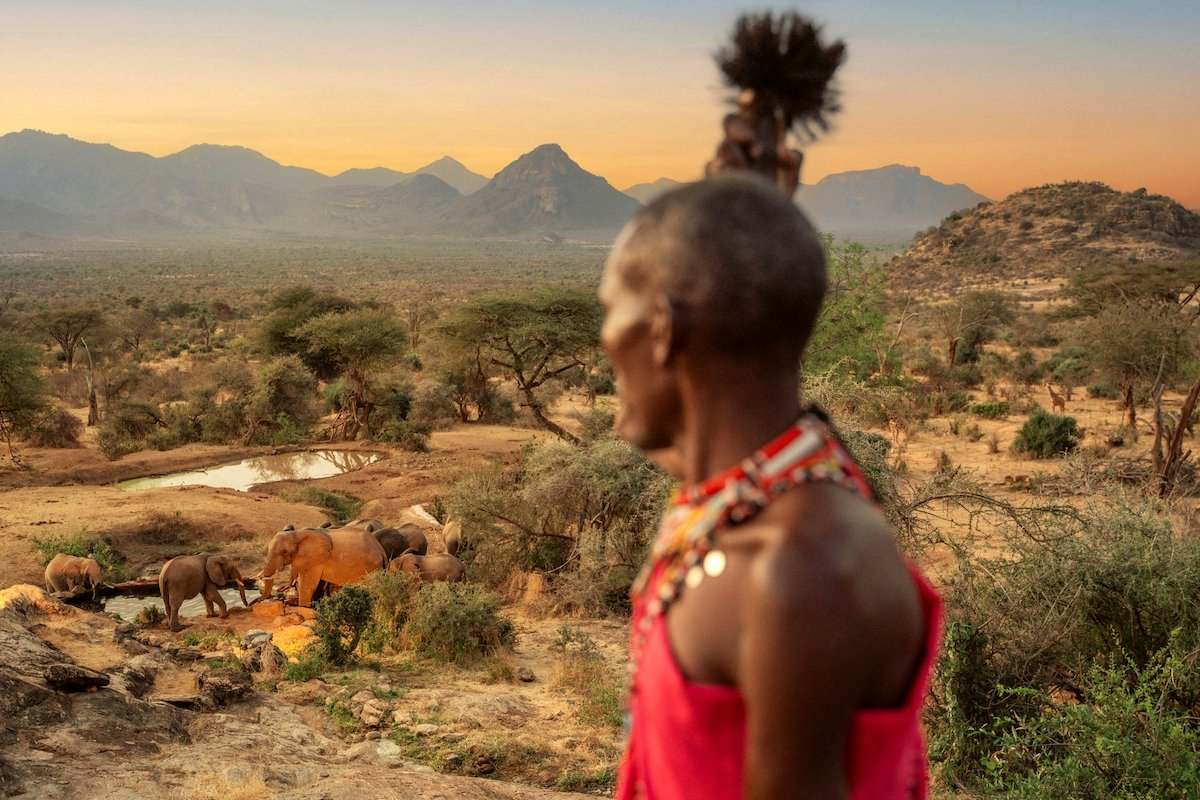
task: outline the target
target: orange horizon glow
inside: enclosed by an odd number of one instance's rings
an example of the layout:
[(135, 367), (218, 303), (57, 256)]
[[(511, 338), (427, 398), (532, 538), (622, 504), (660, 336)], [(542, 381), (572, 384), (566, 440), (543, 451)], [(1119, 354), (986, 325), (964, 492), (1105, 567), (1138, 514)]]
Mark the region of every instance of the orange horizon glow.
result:
[[(667, 2), (651, 11), (617, 0), (608, 9), (555, 8), (520, 0), (503, 9), (480, 4), (459, 20), (414, 3), (304, 1), (245, 5), (226, 0), (169, 9), (140, 0), (117, 0), (103, 7), (67, 0), (53, 14), (30, 0), (13, 0), (11, 26), (0, 34), (0, 66), (7, 78), (0, 110), (0, 134), (29, 127), (162, 157), (199, 143), (245, 146), (281, 163), (329, 173), (380, 166), (409, 172), (447, 154), (488, 177), (541, 143), (556, 142), (579, 164), (620, 189), (665, 177), (686, 181), (699, 176), (719, 137), (724, 95), (710, 55), (739, 9), (732, 4)], [(1092, 13), (1094, 4), (1068, 0), (1027, 23), (931, 0), (904, 11), (867, 0), (815, 3), (812, 13), (830, 17), (829, 29), (846, 40), (851, 54), (840, 80), (844, 108), (831, 132), (806, 150), (805, 184), (834, 173), (902, 163), (945, 183), (961, 183), (995, 200), (1026, 187), (1069, 180), (1096, 180), (1123, 191), (1144, 188), (1200, 210), (1200, 48), (1191, 47), (1187, 21), (1164, 14), (1136, 39), (1128, 27), (1142, 23), (1135, 11)], [(1187, 3), (1167, 3), (1157, 11), (1200, 17)], [(937, 20), (956, 33), (932, 39), (927, 26)], [(658, 28), (635, 15), (655, 15)]]

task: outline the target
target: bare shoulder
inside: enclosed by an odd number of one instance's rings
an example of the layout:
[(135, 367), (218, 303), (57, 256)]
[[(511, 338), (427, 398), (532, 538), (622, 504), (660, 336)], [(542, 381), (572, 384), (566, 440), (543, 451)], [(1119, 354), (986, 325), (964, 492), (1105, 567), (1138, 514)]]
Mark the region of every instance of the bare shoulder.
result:
[(920, 658), (925, 631), (918, 592), (886, 522), (870, 503), (838, 486), (811, 483), (779, 498), (756, 521), (756, 547), (747, 554), (742, 613), (743, 652), (751, 656), (742, 668), (794, 670), (813, 678), (830, 672), (852, 696), (854, 708), (891, 706), (902, 702)]

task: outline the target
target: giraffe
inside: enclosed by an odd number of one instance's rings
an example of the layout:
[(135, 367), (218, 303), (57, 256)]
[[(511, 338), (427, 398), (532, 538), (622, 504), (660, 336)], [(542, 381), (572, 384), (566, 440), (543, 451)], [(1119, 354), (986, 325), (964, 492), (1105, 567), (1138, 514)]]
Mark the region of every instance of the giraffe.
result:
[(1053, 411), (1057, 413), (1065, 413), (1065, 401), (1064, 397), (1056, 392), (1051, 384), (1047, 382), (1046, 386), (1049, 391), (1051, 398)]

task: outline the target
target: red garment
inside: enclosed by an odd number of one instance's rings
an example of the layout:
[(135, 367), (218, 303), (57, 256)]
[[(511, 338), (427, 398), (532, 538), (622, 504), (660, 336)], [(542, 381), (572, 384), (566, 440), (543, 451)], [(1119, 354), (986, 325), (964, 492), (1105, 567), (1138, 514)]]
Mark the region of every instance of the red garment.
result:
[[(680, 670), (670, 650), (664, 614), (653, 622), (638, 675), (638, 690), (631, 696), (631, 712), (636, 720), (625, 755), (615, 797), (619, 800), (732, 800), (742, 797), (746, 734), (746, 712), (740, 691), (731, 686), (688, 682)], [(914, 566), (908, 567), (920, 596), (926, 630), (924, 658), (903, 706), (892, 709), (864, 709), (854, 714), (845, 757), (847, 787), (853, 800), (905, 800), (925, 798), (927, 769), (924, 742), (919, 721), (925, 694), (938, 648), (942, 619), (941, 599)]]
[[(816, 480), (833, 482), (872, 500), (860, 471), (820, 419), (809, 415), (734, 469), (679, 494), (673, 511), (666, 516), (649, 569), (635, 583), (631, 643), (632, 684), (628, 702), (633, 723), (618, 782), (616, 800), (728, 800), (742, 797), (746, 740), (746, 711), (741, 693), (733, 686), (689, 682), (682, 674), (669, 644), (665, 622), (667, 608), (683, 588), (683, 577), (707, 551), (717, 528), (743, 523), (792, 486)], [(846, 784), (854, 800), (913, 800), (926, 797), (926, 757), (919, 717), (940, 640), (943, 610), (939, 596), (911, 564), (909, 570), (920, 598), (926, 631), (923, 659), (902, 707), (860, 710), (853, 717), (845, 754)]]

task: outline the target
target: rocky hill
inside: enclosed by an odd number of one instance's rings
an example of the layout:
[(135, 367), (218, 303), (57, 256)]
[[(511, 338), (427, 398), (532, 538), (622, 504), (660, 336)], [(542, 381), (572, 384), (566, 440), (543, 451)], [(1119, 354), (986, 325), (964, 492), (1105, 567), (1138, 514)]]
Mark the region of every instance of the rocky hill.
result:
[(996, 203), (982, 204), (969, 211), (949, 215), (941, 224), (918, 235), (909, 249), (888, 266), (895, 286), (951, 286), (1001, 280), (1061, 278), (1086, 267), (1127, 263), (1165, 262), (1200, 258), (1200, 215), (1165, 196), (1148, 194), (1143, 190), (1123, 193), (1097, 182), (1069, 182), (1022, 190)]
[(444, 232), (463, 231), (471, 235), (485, 236), (512, 235), (523, 232), (584, 236), (610, 236), (628, 220), (641, 204), (612, 187), (604, 178), (585, 171), (556, 144), (546, 144), (525, 154), (501, 171), (483, 188), (447, 207), (442, 214), (438, 230)]

